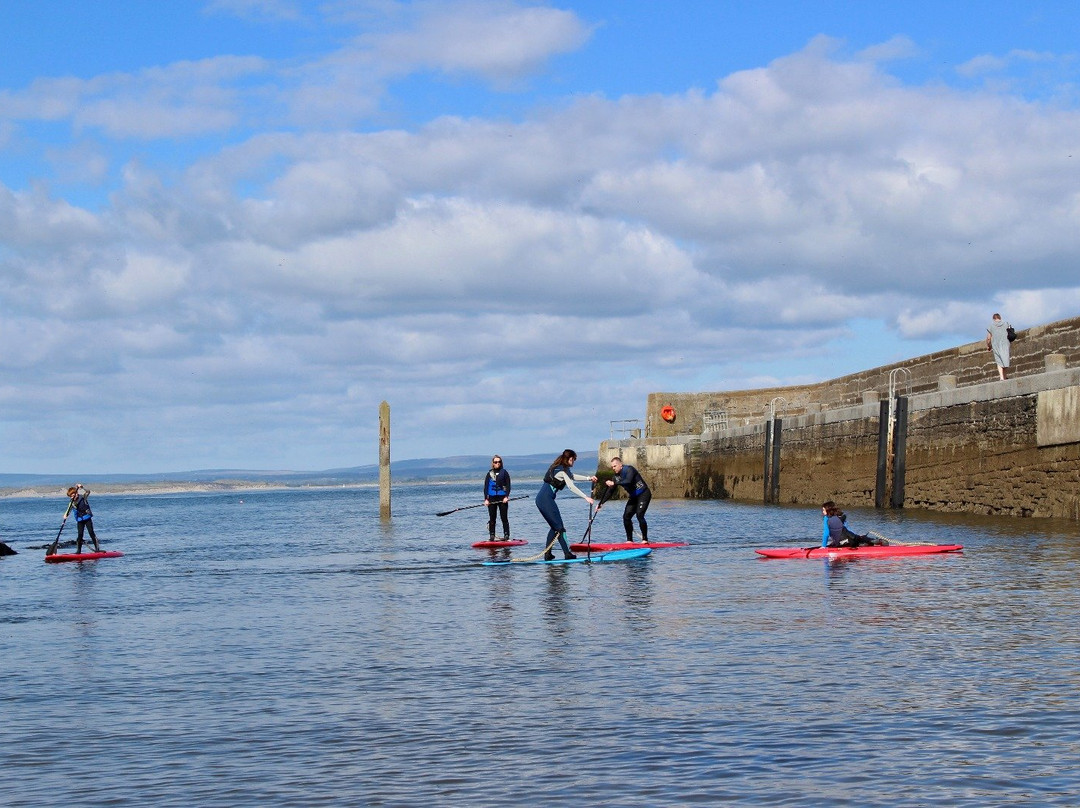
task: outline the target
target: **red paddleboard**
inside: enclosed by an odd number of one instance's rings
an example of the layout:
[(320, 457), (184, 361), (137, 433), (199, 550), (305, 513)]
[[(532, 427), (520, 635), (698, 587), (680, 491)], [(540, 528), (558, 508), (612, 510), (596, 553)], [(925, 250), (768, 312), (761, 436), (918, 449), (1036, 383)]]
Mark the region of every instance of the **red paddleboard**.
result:
[(73, 562), (77, 562), (107, 558), (114, 558), (123, 556), (123, 552), (113, 551), (105, 551), (101, 552), (91, 552), (64, 554), (45, 555), (45, 561), (48, 563)]
[(778, 548), (756, 549), (756, 553), (767, 558), (827, 558), (832, 559), (866, 557), (888, 557), (935, 554), (956, 552), (963, 549), (963, 545), (955, 544), (942, 544), (940, 545), (906, 545), (864, 546), (853, 548), (836, 547), (790, 548)]
[(570, 547), (573, 552), (605, 552), (617, 550), (634, 549), (646, 547), (651, 548), (665, 548), (690, 546), (686, 542), (635, 542), (601, 543), (594, 542), (590, 544), (582, 543), (571, 544)]
[(528, 540), (486, 540), (473, 543), (471, 547), (478, 548), (499, 548), (520, 546), (528, 544)]

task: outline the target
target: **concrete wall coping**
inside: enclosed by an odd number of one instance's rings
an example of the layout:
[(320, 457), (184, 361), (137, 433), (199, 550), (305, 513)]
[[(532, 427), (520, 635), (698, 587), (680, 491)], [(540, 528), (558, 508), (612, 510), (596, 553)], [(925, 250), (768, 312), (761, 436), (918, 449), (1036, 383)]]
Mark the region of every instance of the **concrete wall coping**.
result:
[[(999, 380), (953, 389), (940, 390), (909, 396), (909, 412), (1035, 394), (1045, 391), (1080, 386), (1080, 367), (1021, 376), (1003, 381)], [(653, 445), (685, 445), (713, 439), (753, 435), (764, 431), (766, 419), (754, 423), (695, 435), (686, 435), (605, 441), (605, 446), (638, 447)], [(783, 426), (805, 427), (879, 417), (880, 403), (873, 402), (860, 405), (795, 416), (782, 417)]]
[(968, 404), (973, 402), (1035, 394), (1039, 392), (1070, 387), (1080, 385), (1080, 368), (1063, 369), (1008, 379), (1004, 381), (999, 380), (950, 390), (943, 390), (910, 396), (909, 411)]

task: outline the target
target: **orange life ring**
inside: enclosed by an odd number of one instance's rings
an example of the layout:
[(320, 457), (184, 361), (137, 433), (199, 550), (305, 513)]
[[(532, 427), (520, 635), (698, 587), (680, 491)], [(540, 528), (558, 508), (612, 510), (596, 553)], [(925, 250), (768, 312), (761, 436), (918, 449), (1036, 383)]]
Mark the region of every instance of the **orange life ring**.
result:
[(660, 412), (661, 417), (665, 422), (672, 423), (676, 420), (676, 412), (674, 407), (669, 405), (665, 405)]

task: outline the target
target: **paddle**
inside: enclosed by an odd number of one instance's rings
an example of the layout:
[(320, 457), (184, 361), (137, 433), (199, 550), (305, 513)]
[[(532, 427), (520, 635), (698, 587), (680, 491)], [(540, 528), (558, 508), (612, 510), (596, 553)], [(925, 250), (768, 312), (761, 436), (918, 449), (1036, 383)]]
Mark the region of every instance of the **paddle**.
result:
[(55, 540), (46, 552), (46, 556), (51, 556), (55, 554), (58, 548), (60, 537), (72, 508), (74, 505), (74, 501), (70, 501), (65, 511), (59, 531)]
[[(513, 558), (503, 563), (519, 563), (536, 561), (550, 552), (558, 540), (557, 535), (541, 552), (533, 556), (522, 558)], [(590, 517), (586, 531), (581, 541), (585, 541), (586, 537), (590, 536), (591, 526), (594, 518), (599, 508), (594, 512), (592, 505), (590, 503)]]
[(610, 497), (614, 492), (614, 486), (606, 487), (597, 504), (595, 511), (590, 507), (590, 516), (587, 527), (582, 539), (582, 542), (586, 543), (586, 554), (591, 556), (591, 528), (595, 518), (602, 506)]
[[(480, 503), (474, 505), (464, 506), (443, 512), (437, 513), (436, 516), (441, 517), (463, 510), (484, 506), (485, 503)], [(506, 502), (528, 498), (529, 494), (516, 497), (508, 498)]]
[(888, 545), (903, 546), (916, 546), (933, 545), (935, 542), (919, 541), (902, 541), (885, 536), (875, 531), (869, 530), (866, 535), (878, 540)]

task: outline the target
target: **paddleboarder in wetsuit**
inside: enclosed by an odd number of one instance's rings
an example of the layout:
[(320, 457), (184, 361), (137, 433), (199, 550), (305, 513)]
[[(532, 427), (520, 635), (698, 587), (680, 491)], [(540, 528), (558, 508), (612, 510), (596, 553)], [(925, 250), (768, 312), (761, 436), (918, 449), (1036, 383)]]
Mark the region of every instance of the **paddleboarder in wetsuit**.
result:
[(557, 538), (566, 559), (572, 559), (577, 557), (571, 552), (565, 536), (565, 527), (556, 500), (557, 492), (566, 488), (587, 501), (591, 506), (594, 500), (574, 485), (574, 480), (596, 482), (597, 477), (573, 474), (572, 468), (577, 457), (575, 450), (566, 449), (553, 462), (545, 474), (543, 483), (535, 498), (535, 504), (550, 528), (546, 540), (544, 560), (554, 560), (551, 548)]
[(77, 555), (82, 553), (84, 531), (88, 533), (94, 545), (95, 552), (101, 552), (100, 546), (96, 537), (92, 520), (93, 515), (88, 502), (89, 491), (80, 483), (67, 489), (67, 494), (72, 501), (72, 505), (75, 512), (77, 528)]
[(882, 545), (888, 543), (882, 540), (875, 540), (866, 535), (857, 535), (846, 526), (847, 515), (832, 501), (827, 501), (822, 505), (823, 527), (822, 547), (844, 547), (853, 548), (861, 546)]
[[(628, 500), (623, 512), (623, 522), (628, 542), (633, 542), (633, 525), (632, 518), (636, 515), (638, 521), (643, 542), (648, 543), (648, 528), (645, 515), (651, 501), (651, 491), (635, 467), (628, 465), (624, 465), (620, 457), (616, 457), (611, 460), (611, 467), (614, 473), (613, 479), (606, 481), (606, 485), (613, 488), (616, 484), (623, 487), (628, 495)], [(603, 504), (597, 507), (598, 512)]]
[(486, 475), (484, 483), (484, 504), (488, 507), (489, 518), (488, 522), (489, 534), (489, 540), (495, 541), (496, 516), (501, 517), (503, 532), (503, 540), (510, 540), (510, 530), (508, 520), (508, 500), (511, 489), (511, 481), (509, 473), (504, 468), (502, 458), (495, 455), (492, 460), (492, 467)]

